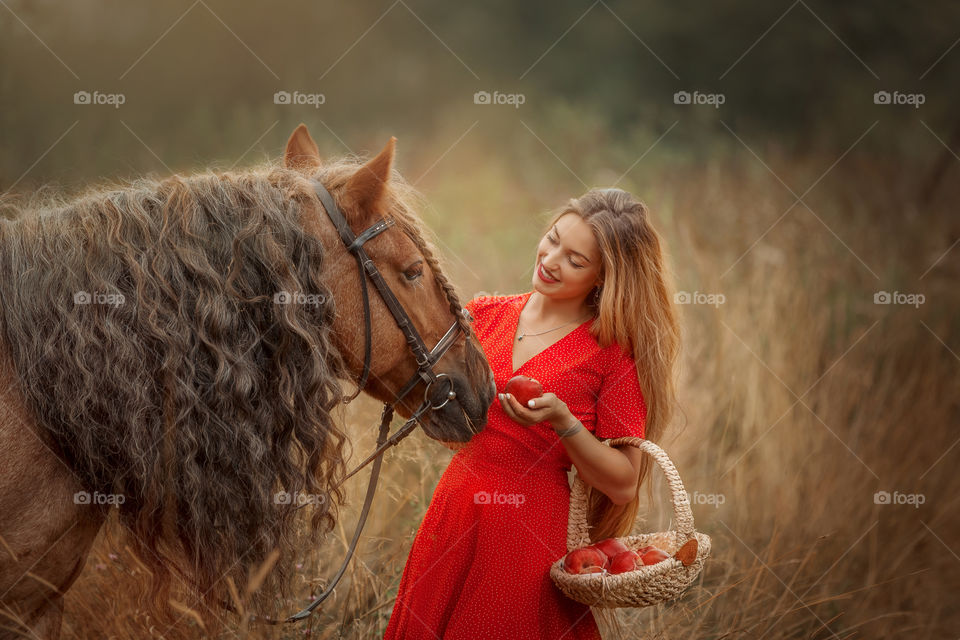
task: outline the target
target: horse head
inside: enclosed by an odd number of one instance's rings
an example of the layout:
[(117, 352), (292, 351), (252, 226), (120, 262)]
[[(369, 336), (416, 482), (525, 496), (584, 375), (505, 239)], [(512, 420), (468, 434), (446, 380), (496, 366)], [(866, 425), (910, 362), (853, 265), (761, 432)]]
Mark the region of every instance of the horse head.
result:
[[(451, 284), (442, 273), (432, 247), (423, 237), (420, 222), (413, 208), (414, 190), (393, 169), (396, 138), (391, 138), (381, 152), (366, 163), (348, 160), (325, 165), (306, 127), (301, 124), (289, 138), (284, 155), (284, 165), (320, 182), (328, 191), (356, 236), (383, 217), (395, 224), (362, 245), (429, 349), (433, 348), (454, 322), (463, 324), (464, 333), (434, 366), (435, 373), (448, 375), (450, 384), (435, 385), (427, 399), (440, 408), (425, 413), (420, 422), (427, 435), (439, 441), (466, 442), (484, 426), (495, 391), (492, 372), (467, 323), (460, 314), (461, 305)], [(360, 379), (365, 356), (364, 308), (361, 295), (362, 279), (369, 277), (360, 270), (354, 256), (347, 249), (319, 198), (304, 203), (301, 220), (306, 230), (324, 240), (325, 258), (324, 280), (335, 299), (334, 338), (351, 374)], [(390, 404), (419, 368), (403, 334), (385, 301), (374, 290), (369, 297), (372, 329), (370, 375), (364, 391), (377, 399)], [(421, 381), (395, 405), (398, 413), (408, 419), (425, 398), (426, 382)], [(439, 395), (453, 389), (454, 401), (444, 403)]]

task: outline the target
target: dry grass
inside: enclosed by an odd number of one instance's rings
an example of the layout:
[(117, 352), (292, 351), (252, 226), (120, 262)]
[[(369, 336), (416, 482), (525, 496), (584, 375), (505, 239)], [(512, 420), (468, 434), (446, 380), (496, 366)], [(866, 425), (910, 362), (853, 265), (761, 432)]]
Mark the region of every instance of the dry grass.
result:
[[(667, 240), (679, 290), (724, 294), (725, 304), (682, 306), (685, 336), (680, 388), (684, 422), (664, 444), (690, 491), (723, 496), (723, 505), (694, 504), (697, 527), (713, 537), (714, 551), (699, 581), (677, 603), (640, 610), (619, 610), (615, 616), (623, 638), (717, 639), (726, 638), (945, 638), (960, 635), (960, 554), (958, 411), (960, 392), (960, 329), (955, 307), (960, 248), (943, 255), (960, 235), (955, 209), (957, 185), (950, 185), (922, 211), (915, 204), (915, 180), (893, 166), (851, 154), (807, 198), (767, 232), (795, 198), (752, 159), (646, 173), (643, 183), (625, 184), (648, 201)], [(417, 432), (386, 456), (380, 488), (356, 556), (337, 592), (311, 621), (292, 627), (243, 626), (224, 615), (223, 638), (370, 638), (383, 636), (410, 543), (451, 452)], [(465, 180), (457, 173), (431, 175), (437, 189), (426, 189), (436, 209), (424, 213), (449, 256), (449, 273), (469, 298), (475, 291), (526, 291), (540, 218), (517, 214), (558, 204), (581, 185), (557, 181), (549, 194), (482, 167)], [(183, 607), (173, 627), (156, 620), (136, 604), (143, 573), (121, 546), (103, 537), (97, 544), (80, 579), (67, 597), (64, 638), (198, 638), (213, 619)], [(365, 489), (366, 473), (351, 482), (350, 504), (337, 533), (322, 550), (303, 549), (300, 600), (285, 605), (291, 612), (319, 591), (342, 559)], [(798, 159), (773, 155), (766, 161), (799, 195), (836, 157)], [(348, 410), (358, 460), (373, 447), (379, 407), (364, 397)], [(641, 513), (636, 531), (660, 531), (672, 518), (659, 475), (658, 500)], [(874, 304), (875, 291), (923, 293), (927, 301), (918, 307)], [(925, 496), (922, 506), (877, 504), (873, 495), (879, 490)], [(438, 211), (457, 211), (457, 217), (439, 216)]]

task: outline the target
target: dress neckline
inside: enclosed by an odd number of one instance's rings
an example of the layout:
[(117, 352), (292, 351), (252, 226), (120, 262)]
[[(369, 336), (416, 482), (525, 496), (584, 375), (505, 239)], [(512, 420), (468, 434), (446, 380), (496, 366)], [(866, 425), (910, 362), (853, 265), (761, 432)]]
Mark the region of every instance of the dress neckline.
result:
[[(514, 347), (516, 343), (516, 335), (519, 325), (519, 319), (523, 309), (533, 292), (532, 290), (521, 295), (517, 303), (511, 305), (514, 310), (514, 316), (511, 320), (513, 329), (510, 342), (508, 367), (513, 368)], [(595, 318), (595, 316), (589, 318), (559, 339), (533, 355), (512, 372), (510, 377), (516, 376), (530, 363), (539, 358), (546, 352), (566, 340), (592, 322)]]

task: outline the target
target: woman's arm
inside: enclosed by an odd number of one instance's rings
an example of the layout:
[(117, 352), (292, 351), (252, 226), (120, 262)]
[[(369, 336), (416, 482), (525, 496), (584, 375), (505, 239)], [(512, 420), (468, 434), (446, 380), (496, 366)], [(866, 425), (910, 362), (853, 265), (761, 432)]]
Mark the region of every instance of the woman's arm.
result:
[[(642, 453), (639, 448), (627, 445), (621, 450), (603, 444), (585, 428), (581, 428), (576, 434), (566, 437), (559, 437), (582, 480), (590, 486), (604, 493), (616, 504), (625, 504), (631, 501), (636, 495)], [(555, 431), (562, 431), (574, 425), (578, 420), (556, 395), (548, 392), (533, 401), (534, 407), (524, 407), (512, 394), (502, 394), (500, 400), (505, 412), (517, 422), (527, 425), (543, 421), (549, 422)]]
[[(614, 504), (622, 505), (631, 501), (636, 496), (640, 464), (643, 453), (638, 447), (627, 445), (622, 450), (602, 444), (587, 428), (582, 428), (570, 437), (559, 437), (583, 482), (607, 495)], [(574, 426), (578, 419), (568, 411), (568, 416), (550, 422), (555, 431), (562, 431)]]

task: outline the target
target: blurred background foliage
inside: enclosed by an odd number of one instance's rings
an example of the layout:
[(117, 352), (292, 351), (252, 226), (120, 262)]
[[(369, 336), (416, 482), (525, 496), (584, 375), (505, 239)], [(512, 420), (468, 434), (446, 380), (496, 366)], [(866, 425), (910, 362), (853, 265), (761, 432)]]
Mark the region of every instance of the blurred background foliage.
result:
[[(521, 143), (538, 144), (520, 121), (527, 124), (563, 158), (653, 136), (644, 148), (678, 120), (662, 152), (695, 160), (737, 144), (727, 127), (752, 145), (775, 144), (796, 153), (813, 148), (843, 151), (875, 120), (881, 120), (883, 135), (866, 136), (861, 148), (898, 153), (920, 164), (938, 144), (919, 119), (946, 141), (956, 130), (960, 52), (955, 49), (960, 12), (958, 3), (793, 2), (765, 3), (750, 1), (512, 2), (454, 3), (431, 0), (352, 2), (289, 0), (280, 3), (189, 0), (142, 3), (100, 0), (63, 3), (50, 0), (4, 0), (0, 15), (0, 185), (9, 185), (75, 121), (79, 124), (31, 171), (31, 176), (70, 180), (169, 168), (175, 170), (254, 158), (259, 149), (274, 153), (295, 123), (323, 121), (332, 131), (325, 136), (329, 152), (378, 149), (388, 135), (397, 135), (405, 158), (435, 144), (451, 144), (470, 122), (480, 121), (469, 142), (496, 152)], [(922, 108), (873, 104), (878, 90), (924, 93)], [(674, 104), (675, 91), (724, 94), (721, 108)], [(522, 107), (473, 104), (475, 91), (525, 94)], [(74, 91), (124, 94), (122, 107), (73, 104)], [(323, 93), (320, 107), (273, 104), (275, 91)], [(278, 128), (259, 139), (274, 122)]]

